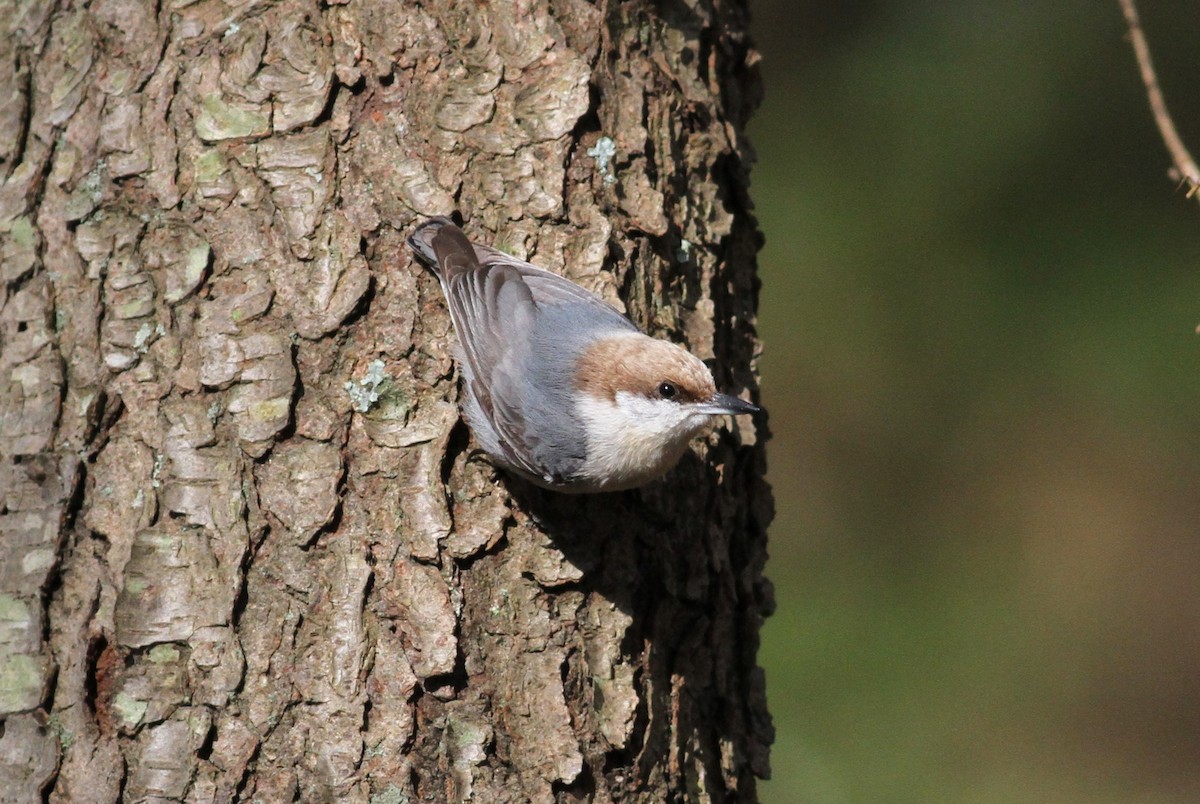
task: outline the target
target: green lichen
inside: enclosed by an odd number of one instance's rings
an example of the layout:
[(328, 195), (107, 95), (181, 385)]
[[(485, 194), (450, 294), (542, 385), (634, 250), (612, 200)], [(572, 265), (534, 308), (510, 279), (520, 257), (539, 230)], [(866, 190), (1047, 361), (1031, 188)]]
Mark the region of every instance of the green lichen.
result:
[(410, 800), (409, 796), (402, 790), (394, 784), (390, 784), (387, 788), (380, 792), (373, 795), (370, 800), (370, 804), (409, 804)]
[(227, 171), (223, 155), (216, 148), (202, 152), (195, 160), (194, 167), (196, 180), (203, 183), (215, 181)]
[(0, 594), (0, 625), (7, 623), (15, 623), (19, 624), (28, 623), (30, 619), (30, 610), (25, 601), (11, 595)]
[(158, 489), (161, 485), (160, 476), (165, 466), (167, 458), (164, 453), (156, 453), (151, 475), (151, 487)]
[(369, 364), (366, 373), (360, 381), (346, 381), (344, 387), (350, 397), (354, 409), (362, 413), (366, 412), (377, 403), (385, 391), (390, 378), (384, 371), (385, 365), (383, 361), (376, 359)]
[(76, 739), (74, 732), (62, 723), (59, 713), (56, 712), (51, 714), (47, 720), (47, 728), (55, 735), (59, 742), (63, 753), (70, 749)]
[(12, 223), (9, 230), (9, 235), (14, 245), (23, 250), (29, 250), (33, 248), (35, 244), (35, 232), (32, 222), (26, 217), (22, 216), (15, 219)]
[(41, 664), (37, 658), (23, 654), (11, 654), (6, 656), (0, 656), (0, 712), (12, 712), (21, 711), (36, 705), (39, 699), (43, 683)]
[(140, 723), (148, 708), (148, 702), (136, 699), (122, 691), (115, 695), (112, 704), (112, 711), (119, 717), (122, 722), (131, 727)]
[(119, 319), (126, 320), (140, 317), (147, 312), (147, 305), (145, 299), (136, 299), (117, 306), (117, 316)]
[(199, 281), (208, 263), (211, 252), (211, 246), (205, 242), (188, 250), (185, 263), (185, 278), (189, 285), (193, 285)]
[(604, 184), (609, 185), (616, 182), (616, 178), (612, 168), (612, 161), (616, 154), (616, 143), (611, 137), (603, 136), (585, 153), (594, 158), (597, 169), (602, 176)]
[(248, 406), (247, 413), (252, 420), (258, 422), (271, 422), (287, 415), (290, 405), (290, 396), (283, 396), (256, 402)]
[(184, 257), (182, 275), (175, 271), (168, 275), (168, 287), (164, 295), (166, 301), (173, 304), (183, 299), (198, 286), (210, 261), (211, 247), (207, 242), (200, 241), (200, 243), (188, 249)]
[(45, 570), (53, 566), (55, 562), (55, 554), (53, 550), (49, 549), (34, 549), (26, 553), (22, 560), (22, 571), (27, 575)]
[(195, 121), (195, 131), (202, 140), (213, 141), (249, 137), (263, 136), (269, 133), (269, 123), (266, 116), (256, 111), (238, 108), (226, 103), (219, 94), (211, 94), (202, 98), (201, 107)]
[(149, 322), (143, 322), (135, 334), (133, 343), (134, 349), (140, 353), (145, 353), (148, 349), (150, 338), (154, 333), (154, 329)]

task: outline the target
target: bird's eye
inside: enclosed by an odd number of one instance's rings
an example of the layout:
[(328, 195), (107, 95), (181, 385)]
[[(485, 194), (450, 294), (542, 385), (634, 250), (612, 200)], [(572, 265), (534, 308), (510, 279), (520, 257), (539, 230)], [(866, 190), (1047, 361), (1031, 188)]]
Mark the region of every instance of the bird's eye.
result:
[(663, 382), (658, 385), (657, 392), (662, 399), (669, 400), (674, 399), (678, 393), (677, 387), (672, 382)]

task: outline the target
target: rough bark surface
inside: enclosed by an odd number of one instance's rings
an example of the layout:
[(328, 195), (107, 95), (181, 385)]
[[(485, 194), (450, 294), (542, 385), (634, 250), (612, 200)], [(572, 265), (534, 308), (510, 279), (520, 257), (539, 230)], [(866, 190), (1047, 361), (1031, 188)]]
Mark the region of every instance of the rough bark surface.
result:
[(503, 478), (475, 455), (458, 415), (451, 325), (435, 282), (408, 259), (402, 239), (419, 217), (461, 209), (472, 235), (566, 274), (627, 310), (647, 331), (681, 340), (717, 366), (718, 384), (734, 392), (755, 386), (755, 233), (748, 211), (743, 125), (759, 92), (741, 2), (444, 1), (7, 0), (0, 18), (0, 648), (0, 801), (356, 801), (753, 800), (772, 736), (755, 650), (772, 595), (762, 576), (770, 498), (763, 481), (762, 431), (746, 418), (705, 438), (665, 481), (635, 492), (574, 498), (546, 493)]

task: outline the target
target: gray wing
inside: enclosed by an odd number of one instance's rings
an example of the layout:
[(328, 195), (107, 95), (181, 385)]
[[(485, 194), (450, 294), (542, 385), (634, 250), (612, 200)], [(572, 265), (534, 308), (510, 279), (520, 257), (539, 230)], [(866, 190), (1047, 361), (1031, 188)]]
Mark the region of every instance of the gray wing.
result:
[(527, 262), (515, 258), (495, 249), (477, 244), (473, 244), (476, 255), (480, 263), (486, 266), (507, 266), (519, 272), (530, 291), (536, 304), (541, 305), (569, 303), (583, 304), (597, 323), (613, 329), (638, 331), (636, 327), (621, 313), (591, 292), (565, 278)]
[(467, 376), (471, 393), (497, 436), (498, 458), (515, 469), (546, 480), (547, 470), (532, 461), (532, 448), (536, 443), (536, 432), (529, 427), (524, 411), (524, 360), (530, 346), (527, 333), (532, 330), (537, 310), (532, 295), (517, 271), (510, 269), (490, 269), (479, 264), (472, 255), (471, 266), (443, 272), (443, 286), (464, 358), (468, 365)]
[[(586, 309), (590, 318), (605, 328), (637, 331), (635, 326), (619, 312), (594, 294), (574, 283), (551, 272), (487, 246), (471, 243), (457, 225), (449, 218), (438, 216), (427, 220), (417, 227), (407, 241), (419, 260), (437, 274), (446, 290), (458, 274), (502, 268), (506, 277), (515, 272), (528, 289), (535, 305), (578, 303)], [(479, 290), (477, 285), (469, 285), (469, 291)]]

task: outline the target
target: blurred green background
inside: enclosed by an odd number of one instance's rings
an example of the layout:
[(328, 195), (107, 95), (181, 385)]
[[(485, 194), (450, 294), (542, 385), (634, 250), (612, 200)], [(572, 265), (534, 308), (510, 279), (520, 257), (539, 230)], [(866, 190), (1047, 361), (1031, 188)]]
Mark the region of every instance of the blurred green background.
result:
[[(764, 802), (1200, 802), (1200, 260), (1200, 206), (1172, 185), (1116, 2), (751, 2), (768, 95), (749, 132), (760, 158), (751, 187), (767, 243), (761, 255), (764, 396), (775, 435), (768, 452), (778, 508), (768, 572), (777, 587), (778, 611), (765, 627), (762, 654), (778, 736)], [(1160, 2), (1140, 9), (1168, 101), (1185, 140), (1200, 153), (1200, 3)]]

